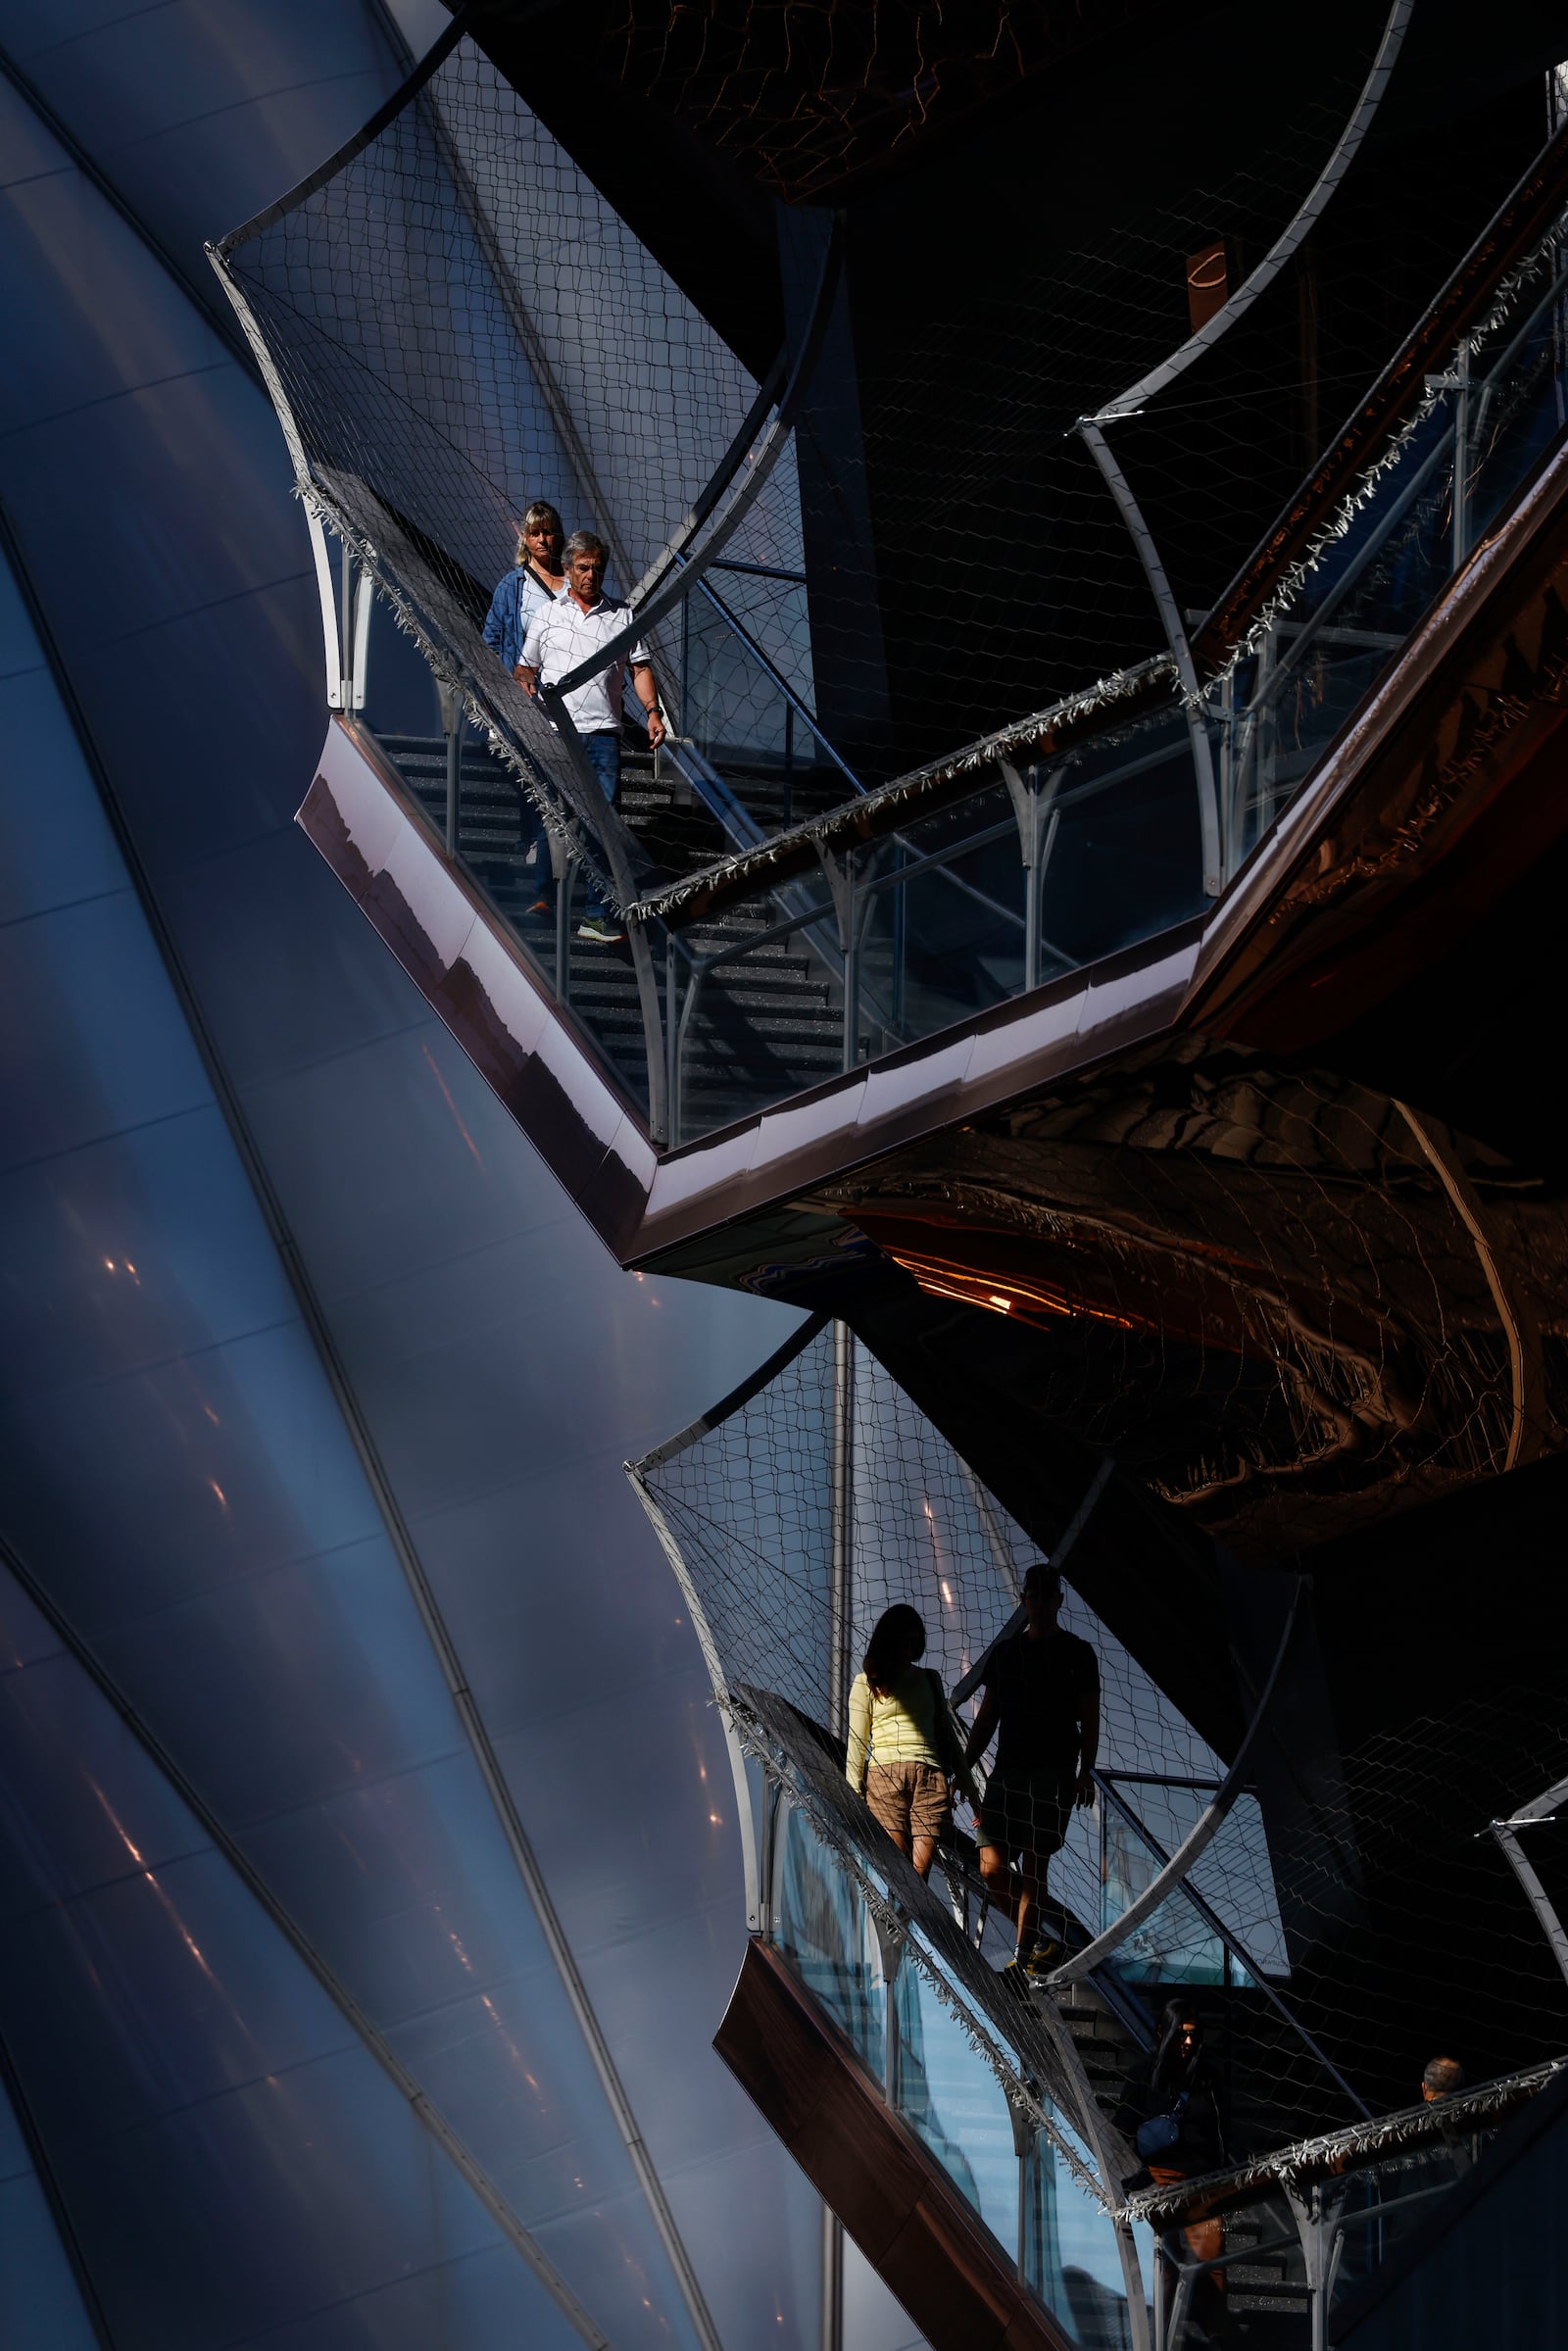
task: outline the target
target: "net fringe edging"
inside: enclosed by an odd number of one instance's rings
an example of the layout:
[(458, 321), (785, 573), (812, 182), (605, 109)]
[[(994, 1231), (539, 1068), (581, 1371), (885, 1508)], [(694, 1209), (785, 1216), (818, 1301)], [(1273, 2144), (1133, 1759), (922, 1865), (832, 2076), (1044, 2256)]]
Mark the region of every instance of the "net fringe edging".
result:
[(295, 496), (362, 563), (400, 631), (415, 643), (438, 686), (455, 695), (466, 717), (505, 765), (554, 837), (560, 839), (590, 868), (599, 884), (609, 890), (610, 880), (576, 813), (563, 805), (551, 784), (538, 773), (525, 750), (518, 746), (487, 704), (459, 658), (437, 643), (416, 601), (396, 580), (371, 539), (347, 519), (314, 480), (295, 484)]
[(769, 838), (764, 844), (705, 866), (670, 890), (638, 901), (623, 909), (629, 919), (646, 921), (663, 916), (701, 894), (753, 871), (761, 876), (769, 865), (800, 847), (824, 844), (841, 828), (855, 829), (867, 815), (967, 773), (984, 771), (1011, 753), (1032, 749), (1056, 728), (1107, 709), (1176, 674), (1170, 656), (1161, 655), (1105, 676), (1088, 688), (980, 739), (954, 754), (833, 807)]
[(1128, 2220), (1158, 2223), (1179, 2218), (1197, 2200), (1209, 2201), (1244, 2193), (1249, 2187), (1293, 2183), (1299, 2177), (1328, 2169), (1337, 2159), (1375, 2156), (1442, 2133), (1459, 2121), (1496, 2114), (1538, 2093), (1568, 2067), (1567, 2055), (1447, 2097), (1437, 2104), (1423, 2104), (1303, 2140), (1232, 2170), (1201, 2175), (1130, 2195), (1118, 2209)]
[(1011, 2104), (1021, 2107), (1047, 2135), (1069, 2168), (1078, 2185), (1108, 2214), (1114, 2211), (1112, 2199), (1092, 2169), (1060, 2131), (1034, 2086), (981, 2027), (919, 1939), (917, 1928), (880, 1886), (825, 1810), (812, 1802), (809, 1790), (775, 1757), (764, 1732), (733, 1697), (719, 1692), (714, 1700), (744, 1749), (790, 1803), (807, 1815), (814, 1831), (830, 1847), (882, 1932), (899, 1940), (944, 2007), (955, 2020), (971, 2049), (988, 2064)]
[[(1196, 697), (1183, 696), (1189, 707), (1201, 707), (1213, 691), (1224, 687), (1243, 661), (1253, 655), (1264, 637), (1293, 607), (1309, 579), (1321, 568), (1331, 551), (1348, 536), (1355, 515), (1371, 502), (1387, 475), (1400, 465), (1411, 442), (1447, 396), (1446, 388), (1429, 381), (1429, 390), (1378, 458), (1366, 468), (1331, 517), (1324, 522), (1298, 558), (1289, 566), (1220, 668), (1210, 673)], [(1543, 271), (1564, 234), (1561, 218), (1530, 253), (1501, 280), (1484, 317), (1454, 342), (1445, 373), (1452, 370), (1505, 321), (1520, 292)]]
[[(1102, 711), (1166, 678), (1176, 683), (1176, 664), (1167, 654), (1110, 674), (1050, 708), (1013, 721), (953, 754), (776, 835), (761, 847), (716, 861), (685, 879), (677, 888), (643, 899), (623, 909), (629, 919), (644, 921), (670, 913), (701, 893), (722, 887), (743, 874), (763, 873), (769, 865), (800, 846), (826, 844), (834, 832), (960, 775), (984, 770), (1011, 753), (1032, 749), (1056, 728)], [(1210, 673), (1195, 695), (1178, 690), (1182, 708), (1201, 709), (1285, 615), (1393, 470), (1400, 465), (1410, 444), (1447, 395), (1442, 386), (1432, 388), (1284, 574), (1221, 667)], [(1455, 342), (1447, 365), (1452, 368), (1505, 321), (1523, 289), (1540, 276), (1564, 233), (1560, 220), (1500, 282), (1485, 315)]]

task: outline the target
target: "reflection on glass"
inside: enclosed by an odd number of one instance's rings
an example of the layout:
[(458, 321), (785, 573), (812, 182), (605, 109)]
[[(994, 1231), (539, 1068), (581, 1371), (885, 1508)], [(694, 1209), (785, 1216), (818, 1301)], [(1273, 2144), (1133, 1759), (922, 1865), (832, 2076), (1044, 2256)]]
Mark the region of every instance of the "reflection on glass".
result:
[(805, 1984), (844, 2033), (868, 2070), (881, 2082), (885, 2071), (886, 1993), (874, 1928), (857, 1889), (797, 1809), (785, 1807), (776, 1869), (776, 1942)]
[(956, 2185), (1014, 2260), (1019, 2218), (1019, 2176), (1011, 2117), (1002, 2087), (987, 2061), (975, 2050), (957, 2017), (943, 2003), (921, 1970), (906, 1961), (896, 1978), (897, 2070), (895, 2099), (899, 2109)]
[(1273, 621), (1222, 690), (1220, 798), (1234, 812), (1237, 857), (1245, 856), (1278, 815), (1448, 579), (1452, 577), (1563, 428), (1564, 403), (1559, 277), (1451, 364), (1432, 409), (1410, 431), (1356, 511), (1282, 615)]
[(1405, 2239), (1428, 2224), (1438, 2203), (1472, 2164), (1478, 2141), (1468, 2135), (1417, 2146), (1350, 2175), (1343, 2183), (1327, 2183), (1324, 2193), (1324, 2218), (1336, 2236), (1331, 2269), (1331, 2301), (1344, 2296), (1372, 2276)]
[[(1114, 2229), (1108, 2215), (1087, 2194), (1051, 2135), (1037, 2129), (1031, 2132), (1024, 2166), (1022, 2265), (1025, 2282), (1085, 2351), (1124, 2351), (1131, 2343), (1124, 2278)], [(1152, 2233), (1141, 2224), (1136, 2232), (1147, 2286), (1152, 2256)], [(1062, 2135), (1077, 2145), (1076, 2135), (1054, 2109)]]
[[(1186, 1881), (1265, 1975), (1282, 1978), (1290, 1972), (1260, 1810), (1254, 1796), (1241, 1795)], [(1212, 1795), (1212, 1788), (1144, 1781), (1120, 1790), (1129, 1805), (1125, 1811), (1103, 1800), (1098, 1808), (1101, 1837), (1101, 1930), (1111, 1927), (1149, 1887), (1165, 1861), (1193, 1829)], [(1207, 1921), (1183, 1885), (1132, 1931), (1113, 1963), (1125, 1982), (1249, 1985), (1255, 1979)]]

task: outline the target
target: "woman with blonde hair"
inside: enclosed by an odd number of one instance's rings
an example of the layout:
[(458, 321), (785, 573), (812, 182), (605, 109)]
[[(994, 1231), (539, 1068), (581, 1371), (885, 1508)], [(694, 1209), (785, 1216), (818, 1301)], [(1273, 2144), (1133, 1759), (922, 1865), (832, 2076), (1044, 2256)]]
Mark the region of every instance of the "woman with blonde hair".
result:
[(496, 586), (483, 633), (485, 643), (496, 652), (509, 671), (515, 675), (529, 622), (537, 608), (560, 597), (566, 586), (561, 561), (564, 534), (559, 512), (547, 502), (537, 500), (526, 510), (518, 526), (514, 567)]
[[(518, 526), (514, 568), (497, 584), (484, 627), (484, 640), (514, 677), (520, 677), (521, 651), (535, 611), (563, 596), (566, 585), (561, 562), (564, 535), (560, 513), (546, 501), (536, 501), (526, 510)], [(553, 916), (553, 874), (549, 841), (542, 819), (532, 810), (524, 811), (525, 832), (531, 825), (532, 839), (523, 850), (523, 862), (534, 867), (534, 898), (527, 911), (534, 916)]]
[(927, 1644), (924, 1624), (914, 1607), (899, 1602), (885, 1611), (876, 1624), (850, 1694), (846, 1777), (901, 1852), (910, 1855), (917, 1874), (927, 1878), (939, 1839), (952, 1823), (952, 1781), (962, 1774), (962, 1743), (939, 1674), (918, 1664)]

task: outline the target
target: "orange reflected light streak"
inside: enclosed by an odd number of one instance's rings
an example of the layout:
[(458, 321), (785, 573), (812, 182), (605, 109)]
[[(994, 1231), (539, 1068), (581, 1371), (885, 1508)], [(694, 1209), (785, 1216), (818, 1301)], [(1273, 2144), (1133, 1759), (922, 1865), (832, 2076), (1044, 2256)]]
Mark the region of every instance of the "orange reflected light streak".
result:
[(102, 1786), (90, 1775), (85, 1775), (89, 1788), (101, 1807), (115, 1833), (132, 1859), (185, 1946), (207, 1980), (223, 1999), (230, 2014), (253, 2049), (258, 2047), (248, 2024), (215, 1973), (154, 1870), (146, 1865), (144, 1857), (125, 1828)]
[(1080, 1298), (1072, 1298), (1056, 1286), (1016, 1279), (1006, 1294), (992, 1287), (995, 1277), (978, 1275), (952, 1261), (907, 1251), (892, 1251), (897, 1260), (912, 1274), (924, 1292), (981, 1306), (985, 1310), (1009, 1313), (1020, 1308), (1074, 1318), (1083, 1316), (1125, 1329), (1137, 1328), (1134, 1319)]

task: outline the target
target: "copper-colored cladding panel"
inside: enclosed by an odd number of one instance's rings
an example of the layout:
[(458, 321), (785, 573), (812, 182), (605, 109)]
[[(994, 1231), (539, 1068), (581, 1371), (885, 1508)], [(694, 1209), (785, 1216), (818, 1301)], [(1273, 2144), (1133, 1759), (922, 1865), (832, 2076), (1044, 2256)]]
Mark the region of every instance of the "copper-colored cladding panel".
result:
[(807, 1997), (766, 1945), (753, 1939), (713, 2046), (934, 2351), (1070, 2351), (1070, 2340), (1020, 2284), (1011, 2264), (928, 2153), (884, 2103), (846, 2041)]
[(1211, 920), (1182, 1024), (1284, 1051), (1309, 1050), (1451, 947), (1568, 828), (1568, 795), (1561, 789), (1568, 701), (1568, 447), (1548, 462), (1510, 518), (1483, 542), (1280, 825), (1276, 838)]
[(1226, 242), (1220, 239), (1188, 256), (1186, 264), (1186, 279), (1191, 331), (1197, 333), (1224, 305), (1231, 289)]

